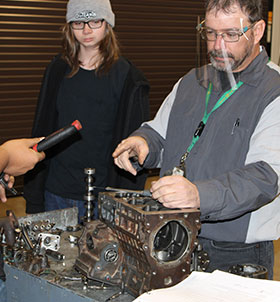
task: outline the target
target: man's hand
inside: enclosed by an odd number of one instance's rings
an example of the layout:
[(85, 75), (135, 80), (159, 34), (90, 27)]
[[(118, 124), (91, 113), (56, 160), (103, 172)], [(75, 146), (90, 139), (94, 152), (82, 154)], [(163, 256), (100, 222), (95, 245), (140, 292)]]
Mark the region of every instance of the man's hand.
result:
[(138, 161), (140, 165), (144, 165), (143, 164), (149, 152), (149, 148), (147, 143), (145, 139), (139, 136), (132, 136), (122, 141), (117, 147), (112, 155), (114, 157), (114, 161), (117, 166), (129, 172), (134, 175), (138, 174), (137, 173), (137, 172), (130, 162), (129, 158), (136, 157), (138, 158)]
[(200, 202), (199, 193), (197, 187), (192, 183), (185, 178), (186, 177), (175, 175), (170, 176), (166, 176), (161, 178), (157, 181), (153, 182), (150, 190), (152, 193), (152, 197), (162, 203), (165, 207), (172, 208), (200, 208)]
[[(8, 187), (11, 188), (14, 183), (14, 176), (20, 175), (25, 173), (29, 170), (33, 168), (37, 163), (45, 158), (44, 152), (37, 152), (32, 149), (33, 146), (39, 142), (43, 138), (34, 138), (32, 139), (21, 139), (11, 140), (6, 142), (0, 146), (0, 171), (5, 173), (4, 179), (8, 182)], [(7, 199), (5, 194), (5, 190), (0, 183), (0, 200), (5, 203)]]
[[(11, 188), (13, 187), (15, 180), (16, 179), (12, 176), (10, 176), (7, 174), (4, 175), (4, 180), (8, 183), (8, 187)], [(7, 200), (5, 192), (5, 188), (0, 184), (0, 199), (2, 202), (6, 202)]]
[(45, 158), (44, 152), (37, 152), (32, 149), (33, 146), (39, 142), (42, 138), (33, 138), (31, 139), (20, 139), (7, 141), (7, 142), (0, 146), (0, 148), (6, 152), (7, 157), (7, 161), (4, 166), (3, 171), (7, 174), (15, 176), (23, 174), (34, 167), (38, 162)]

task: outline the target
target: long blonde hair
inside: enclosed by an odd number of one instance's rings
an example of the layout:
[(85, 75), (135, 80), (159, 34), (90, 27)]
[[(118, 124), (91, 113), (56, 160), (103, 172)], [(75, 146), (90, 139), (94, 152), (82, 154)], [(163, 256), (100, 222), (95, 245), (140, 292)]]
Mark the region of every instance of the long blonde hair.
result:
[[(96, 72), (98, 74), (104, 74), (108, 72), (111, 68), (114, 63), (119, 59), (120, 55), (120, 51), (119, 44), (117, 40), (116, 36), (111, 26), (106, 23), (106, 33), (104, 39), (100, 42), (99, 47), (100, 52), (101, 56), (101, 64), (97, 67)], [(62, 58), (68, 63), (71, 68), (71, 71), (68, 77), (74, 76), (78, 71), (81, 63), (78, 58), (80, 49), (80, 44), (76, 39), (74, 35), (73, 31), (69, 23), (66, 23), (62, 28), (62, 48), (63, 46)]]

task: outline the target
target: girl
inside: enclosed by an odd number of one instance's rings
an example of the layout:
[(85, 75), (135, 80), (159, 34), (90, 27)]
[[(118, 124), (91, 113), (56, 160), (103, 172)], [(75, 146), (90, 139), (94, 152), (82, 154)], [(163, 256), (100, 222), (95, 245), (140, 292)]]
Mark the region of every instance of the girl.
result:
[(130, 62), (121, 56), (117, 40), (113, 30), (115, 19), (109, 0), (70, 0), (67, 6), (66, 23), (63, 28), (63, 53), (54, 58), (46, 70), (41, 89), (32, 132), (32, 136), (45, 136), (69, 124), (76, 119), (80, 121), (83, 127), (80, 132), (46, 152), (49, 160), (39, 166), (25, 177), (24, 197), (26, 198), (26, 213), (33, 213), (69, 207), (78, 206), (80, 220), (85, 211), (83, 196), (86, 192), (84, 168), (95, 168), (95, 186), (102, 187), (109, 186), (132, 189), (142, 189), (145, 182), (145, 174), (134, 177), (114, 166), (111, 154), (120, 141), (140, 126), (142, 122), (149, 119), (149, 105), (148, 101), (149, 85), (142, 73)]

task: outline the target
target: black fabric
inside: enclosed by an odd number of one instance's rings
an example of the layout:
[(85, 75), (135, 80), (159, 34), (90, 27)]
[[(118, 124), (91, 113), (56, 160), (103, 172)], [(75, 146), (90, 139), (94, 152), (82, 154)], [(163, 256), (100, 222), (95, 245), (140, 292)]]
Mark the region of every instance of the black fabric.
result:
[[(218, 72), (221, 83), (221, 87), (222, 91), (225, 91), (231, 89), (232, 87), (231, 83), (229, 79), (230, 74), (229, 76), (228, 72), (220, 71)], [(232, 73), (233, 77), (237, 84), (239, 81), (239, 77), (240, 79), (241, 72), (237, 72), (239, 73)]]
[[(129, 69), (122, 93), (117, 116), (118, 116), (115, 127), (112, 144), (112, 151), (114, 151), (117, 146), (122, 140), (126, 138), (134, 131), (139, 128), (144, 121), (148, 121), (150, 118), (149, 103), (149, 85), (146, 79), (140, 70), (130, 63), (130, 69)], [(136, 190), (144, 188), (146, 177), (146, 170), (139, 171), (137, 177), (117, 167), (113, 162), (113, 158), (111, 156), (108, 168), (108, 185), (112, 187), (132, 189)]]
[[(113, 152), (118, 143), (141, 125), (141, 123), (149, 119), (149, 103), (148, 99), (149, 89), (149, 84), (141, 71), (136, 68), (133, 64), (126, 59), (122, 58), (129, 64), (129, 68), (122, 91), (117, 113), (117, 117), (112, 138), (111, 154)], [(56, 107), (57, 97), (60, 85), (66, 73), (67, 65), (60, 56), (56, 56), (46, 70), (43, 81), (37, 106), (35, 118), (32, 133), (32, 137), (45, 136), (60, 128), (57, 123), (58, 120), (57, 115), (58, 113)], [(40, 163), (31, 171), (26, 174), (24, 180), (24, 197), (26, 200), (26, 213), (36, 213), (44, 211), (44, 192), (49, 163), (49, 159), (54, 155), (54, 150), (47, 151), (47, 159)], [(136, 177), (116, 167), (113, 162), (113, 159), (110, 155), (108, 166), (108, 178), (107, 185), (115, 187), (131, 189), (143, 189), (146, 178), (145, 170)]]
[(94, 176), (95, 180), (94, 185), (104, 188), (107, 184), (107, 168), (108, 162), (111, 156), (111, 144), (117, 113), (120, 98), (127, 73), (130, 65), (124, 60), (118, 60), (106, 75), (96, 75), (94, 70), (90, 71), (80, 68), (77, 74), (70, 78), (64, 78), (61, 84), (57, 99), (58, 123), (59, 128), (71, 123), (72, 120), (78, 119), (82, 125), (82, 129), (77, 133), (55, 147), (56, 154), (50, 161), (49, 171), (45, 187), (48, 191), (61, 197), (78, 200), (82, 200), (86, 190), (84, 168), (95, 168), (95, 172)]
[(0, 280), (1, 278), (4, 282), (5, 281), (5, 277), (4, 268), (3, 269), (4, 264), (2, 254), (0, 250)]

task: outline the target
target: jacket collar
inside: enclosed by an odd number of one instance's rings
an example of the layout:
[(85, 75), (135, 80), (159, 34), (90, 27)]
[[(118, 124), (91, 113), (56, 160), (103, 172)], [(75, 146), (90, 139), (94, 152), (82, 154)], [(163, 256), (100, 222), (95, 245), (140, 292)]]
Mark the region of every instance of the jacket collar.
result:
[[(247, 67), (247, 68), (242, 71), (238, 73), (233, 74), (235, 78), (236, 82), (241, 81), (246, 84), (256, 87), (258, 86), (262, 76), (265, 68), (269, 60), (266, 50), (261, 46), (261, 51)], [(210, 82), (212, 82), (214, 90), (218, 92), (225, 90), (225, 87), (230, 87), (230, 83), (223, 82), (228, 78), (226, 72), (222, 72), (217, 70), (210, 64), (202, 67), (196, 70), (197, 78), (200, 84), (206, 88), (207, 88)]]

